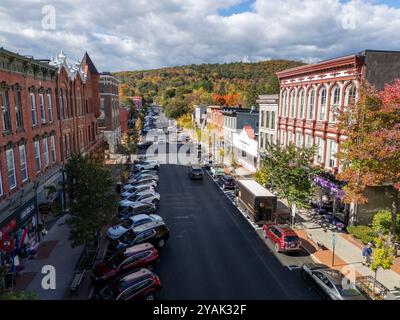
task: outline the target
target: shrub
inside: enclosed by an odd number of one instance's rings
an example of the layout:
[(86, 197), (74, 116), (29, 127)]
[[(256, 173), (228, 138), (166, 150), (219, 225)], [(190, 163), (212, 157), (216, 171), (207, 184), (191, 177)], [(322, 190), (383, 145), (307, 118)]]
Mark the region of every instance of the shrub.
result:
[(351, 226), (347, 227), (347, 231), (356, 238), (360, 240), (365, 244), (369, 242), (374, 242), (374, 241), (377, 236), (377, 235), (371, 227), (361, 225), (359, 226)]
[[(373, 230), (377, 233), (386, 235), (388, 234), (390, 230), (391, 220), (392, 216), (390, 211), (385, 210), (381, 210), (376, 213), (373, 218), (372, 225)], [(398, 215), (397, 217), (396, 234), (399, 235), (400, 233), (400, 218)]]

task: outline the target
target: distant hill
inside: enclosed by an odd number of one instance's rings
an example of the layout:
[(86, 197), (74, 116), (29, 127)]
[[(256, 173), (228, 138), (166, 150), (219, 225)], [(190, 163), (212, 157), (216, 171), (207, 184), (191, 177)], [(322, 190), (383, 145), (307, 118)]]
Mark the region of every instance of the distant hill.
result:
[(220, 104), (250, 106), (256, 105), (256, 100), (259, 94), (270, 94), (278, 92), (280, 86), (274, 73), (306, 64), (298, 61), (278, 60), (271, 60), (252, 63), (237, 62), (233, 63), (192, 65), (141, 71), (130, 71), (113, 73), (122, 81), (120, 93), (122, 101), (128, 96), (142, 95), (147, 102), (157, 102), (165, 107), (170, 116), (177, 117), (184, 113), (188, 112), (193, 105), (202, 103), (207, 104)]

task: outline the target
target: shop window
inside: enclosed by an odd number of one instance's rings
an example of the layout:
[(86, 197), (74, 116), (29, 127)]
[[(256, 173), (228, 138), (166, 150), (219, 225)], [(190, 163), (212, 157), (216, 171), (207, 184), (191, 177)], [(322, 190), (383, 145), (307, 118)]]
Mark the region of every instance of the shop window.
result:
[(35, 141), (34, 144), (34, 148), (35, 158), (37, 173), (40, 173), (41, 171), (41, 162), (40, 149), (40, 145), (39, 141)]
[(20, 163), (21, 173), (21, 177), (23, 182), (27, 181), (28, 179), (27, 163), (26, 154), (26, 150), (25, 145), (20, 145), (19, 148)]
[(36, 98), (34, 93), (30, 93), (31, 107), (32, 120), (32, 124), (33, 126), (37, 126), (38, 122), (37, 117), (37, 113)]
[(7, 150), (6, 151), (7, 166), (8, 174), (8, 181), (10, 190), (15, 188), (16, 186), (15, 166), (14, 157), (14, 153), (12, 148), (11, 148)]

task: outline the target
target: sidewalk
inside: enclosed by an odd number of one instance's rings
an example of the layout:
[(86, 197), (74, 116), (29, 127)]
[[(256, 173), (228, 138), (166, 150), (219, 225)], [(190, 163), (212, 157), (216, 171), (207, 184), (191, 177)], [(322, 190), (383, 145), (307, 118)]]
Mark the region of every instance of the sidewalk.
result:
[[(309, 213), (305, 211), (297, 212), (297, 214), (303, 221), (297, 225), (296, 231), (301, 238), (305, 248), (311, 255), (314, 260), (332, 267), (332, 255), (333, 251), (332, 236), (333, 232), (329, 229), (325, 229), (320, 225), (311, 221)], [(374, 276), (374, 272), (368, 267), (362, 265), (362, 245), (358, 244), (352, 237), (344, 233), (336, 233), (337, 237), (335, 249), (335, 259), (334, 268), (339, 269), (351, 266), (355, 271), (357, 276)], [(396, 272), (398, 266), (394, 266), (391, 270), (384, 270), (380, 269), (377, 276), (377, 280), (387, 287), (390, 290), (398, 290), (400, 287), (400, 273)], [(322, 243), (323, 247), (318, 250), (316, 242)]]
[[(75, 266), (82, 252), (83, 247), (72, 248), (68, 239), (69, 235), (69, 230), (66, 222), (67, 214), (59, 219), (55, 225), (49, 230), (47, 234), (42, 240), (39, 246), (38, 252), (35, 258), (27, 262), (24, 270), (17, 278), (17, 290), (31, 290), (38, 294), (40, 300), (59, 300), (64, 298), (65, 292), (69, 290), (69, 286), (74, 272)], [(44, 290), (41, 284), (42, 280), (45, 275), (41, 273), (42, 269), (46, 265), (54, 266), (56, 273), (56, 290)]]

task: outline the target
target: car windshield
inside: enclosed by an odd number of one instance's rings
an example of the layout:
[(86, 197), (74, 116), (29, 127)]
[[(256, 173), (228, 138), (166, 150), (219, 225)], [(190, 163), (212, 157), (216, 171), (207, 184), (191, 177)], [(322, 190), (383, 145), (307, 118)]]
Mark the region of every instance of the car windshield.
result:
[(342, 297), (351, 297), (360, 296), (360, 292), (357, 289), (353, 288), (343, 288), (342, 285), (338, 284), (337, 283), (336, 287), (340, 293)]
[(299, 238), (296, 236), (285, 236), (285, 241), (288, 242), (295, 242), (299, 241)]
[(122, 221), (121, 226), (124, 228), (128, 229), (132, 227), (133, 223), (134, 222), (130, 219), (126, 219)]
[(122, 235), (119, 240), (121, 240), (119, 241), (125, 244), (129, 244), (132, 240), (132, 239), (134, 236), (134, 234), (132, 230), (129, 230), (129, 231)]
[(201, 173), (202, 171), (202, 169), (198, 168), (194, 168), (193, 167), (192, 172), (197, 173)]
[(124, 260), (124, 256), (120, 254), (117, 254), (115, 255), (107, 261), (107, 265), (111, 268), (114, 269), (118, 267), (122, 262)]
[(113, 300), (117, 292), (116, 291), (113, 287), (112, 285), (108, 285), (99, 292), (98, 297), (99, 300)]

